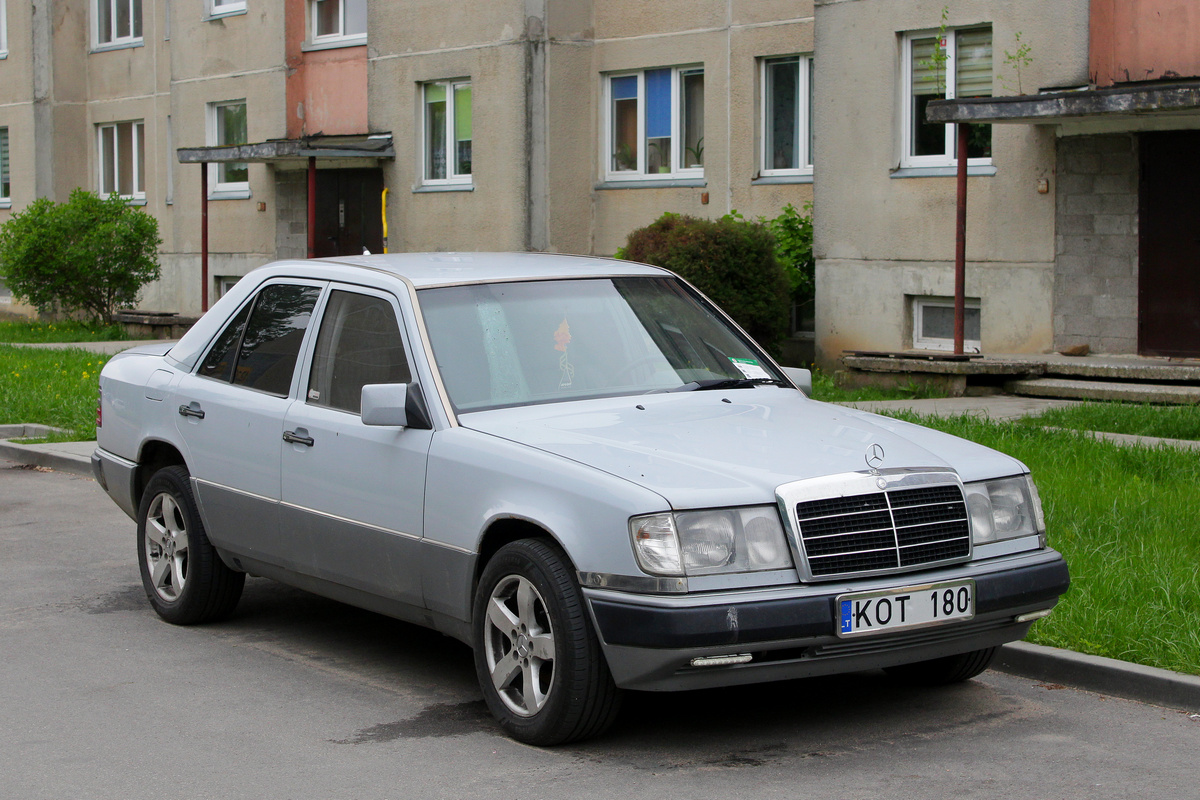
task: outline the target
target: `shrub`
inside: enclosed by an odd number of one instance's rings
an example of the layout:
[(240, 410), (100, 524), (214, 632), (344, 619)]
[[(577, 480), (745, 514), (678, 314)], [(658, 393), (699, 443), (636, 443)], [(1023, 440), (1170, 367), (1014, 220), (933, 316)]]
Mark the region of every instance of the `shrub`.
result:
[(625, 258), (664, 267), (682, 276), (729, 313), (753, 338), (770, 351), (777, 352), (779, 343), (788, 332), (789, 304), (789, 284), (775, 256), (775, 239), (764, 223), (743, 220), (732, 214), (714, 221), (667, 212), (649, 226), (631, 232), (620, 255)]
[(813, 252), (813, 242), (812, 203), (804, 203), (803, 214), (789, 203), (782, 210), (778, 217), (765, 221), (776, 240), (776, 257), (785, 271), (795, 299), (800, 301), (812, 298), (815, 288), (815, 260)]
[(44, 312), (56, 309), (71, 313), (79, 313), (108, 324), (117, 308), (135, 305), (141, 288), (161, 274), (156, 255), (160, 241), (156, 220), (114, 194), (104, 199), (91, 192), (76, 188), (65, 203), (59, 204), (41, 197), (0, 226), (0, 275), (12, 292)]

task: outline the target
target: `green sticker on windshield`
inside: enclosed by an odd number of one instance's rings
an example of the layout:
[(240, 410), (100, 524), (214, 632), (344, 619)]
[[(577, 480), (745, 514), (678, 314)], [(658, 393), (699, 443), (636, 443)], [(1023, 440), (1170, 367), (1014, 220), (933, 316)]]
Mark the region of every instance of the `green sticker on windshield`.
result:
[(745, 378), (750, 379), (769, 379), (771, 377), (756, 359), (729, 357), (730, 362), (740, 371)]

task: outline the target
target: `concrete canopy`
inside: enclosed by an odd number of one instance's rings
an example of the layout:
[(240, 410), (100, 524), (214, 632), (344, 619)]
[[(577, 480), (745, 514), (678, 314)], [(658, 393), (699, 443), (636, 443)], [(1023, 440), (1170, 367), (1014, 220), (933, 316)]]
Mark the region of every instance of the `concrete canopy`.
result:
[(259, 143), (183, 148), (176, 150), (180, 163), (265, 163), (280, 164), (294, 161), (297, 166), (311, 158), (326, 159), (392, 159), (395, 155), (391, 134), (367, 136), (315, 136), (298, 139), (269, 140)]
[(927, 108), (927, 118), (929, 122), (1000, 124), (1004, 123), (1054, 125), (1076, 122), (1103, 121), (1120, 124), (1127, 120), (1133, 128), (1136, 120), (1144, 119), (1147, 115), (1193, 117), (1200, 122), (1200, 81), (1125, 85), (1113, 88), (1057, 91), (1031, 95), (968, 98), (930, 102)]

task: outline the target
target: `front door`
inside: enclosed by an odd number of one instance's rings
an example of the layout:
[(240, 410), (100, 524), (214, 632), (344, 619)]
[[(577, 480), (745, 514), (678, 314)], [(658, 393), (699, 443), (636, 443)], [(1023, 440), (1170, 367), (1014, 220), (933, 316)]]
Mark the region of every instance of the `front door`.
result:
[(382, 253), (382, 200), (383, 178), (381, 169), (332, 169), (317, 171), (315, 257), (327, 257), (363, 254), (365, 248), (372, 253)]
[(1176, 131), (1140, 134), (1139, 235), (1139, 352), (1144, 355), (1200, 357), (1200, 193), (1195, 188), (1200, 185), (1200, 131)]

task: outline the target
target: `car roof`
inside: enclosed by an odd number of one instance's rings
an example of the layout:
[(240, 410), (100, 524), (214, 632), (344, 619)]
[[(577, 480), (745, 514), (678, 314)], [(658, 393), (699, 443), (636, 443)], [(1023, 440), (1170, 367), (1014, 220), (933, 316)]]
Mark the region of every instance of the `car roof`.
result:
[(561, 254), (520, 252), (513, 253), (473, 252), (435, 252), (431, 253), (406, 253), (336, 257), (306, 262), (310, 264), (340, 264), (377, 270), (401, 276), (418, 288), (442, 285), (525, 280), (619, 276), (663, 276), (670, 273), (659, 268), (639, 263), (609, 258)]

